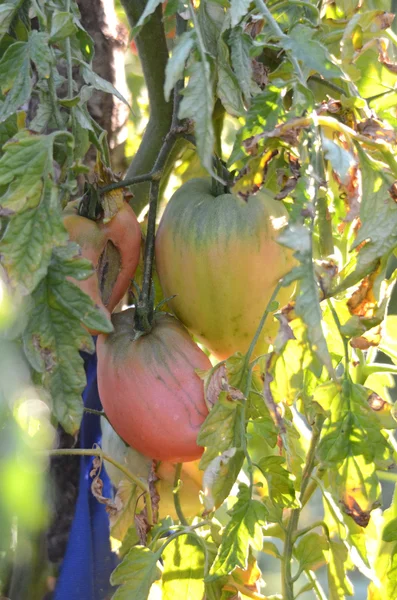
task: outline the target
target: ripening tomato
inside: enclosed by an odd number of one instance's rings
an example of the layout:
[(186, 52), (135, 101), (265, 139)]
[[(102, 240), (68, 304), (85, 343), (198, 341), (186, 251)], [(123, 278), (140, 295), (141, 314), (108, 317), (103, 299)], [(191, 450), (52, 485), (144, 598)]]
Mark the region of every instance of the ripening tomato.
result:
[[(87, 279), (80, 281), (74, 281), (79, 288), (90, 296), (94, 303), (108, 316), (125, 294), (134, 276), (140, 259), (141, 232), (139, 224), (132, 208), (125, 202), (120, 211), (107, 223), (93, 221), (77, 214), (77, 203), (72, 203), (65, 208), (63, 221), (71, 240), (79, 244), (83, 257), (91, 261), (96, 272)], [(118, 251), (121, 265), (108, 298), (102, 297), (99, 280), (99, 274), (100, 260), (108, 243), (112, 243)]]
[(203, 382), (197, 374), (196, 369), (207, 370), (212, 367), (208, 358), (193, 341), (187, 331), (177, 319), (165, 313), (155, 313), (152, 331), (137, 338), (134, 328), (134, 308), (112, 316), (114, 331), (111, 335), (99, 335), (97, 345), (99, 395), (106, 414), (115, 431), (131, 446), (146, 456), (154, 459), (176, 462), (186, 462), (198, 459), (204, 450), (196, 442), (199, 430), (208, 413), (204, 398)]
[[(280, 229), (286, 225), (288, 213), (282, 204), (263, 191), (245, 200), (230, 193), (214, 196), (209, 179), (192, 179), (183, 185), (172, 197), (166, 208), (158, 229), (156, 240), (156, 265), (163, 292), (165, 297), (175, 296), (169, 303), (170, 308), (189, 330), (219, 359), (224, 359), (238, 351), (246, 352), (258, 326), (262, 315), (280, 278), (292, 268), (294, 261), (291, 251), (278, 244), (276, 240)], [(264, 352), (269, 342), (277, 331), (276, 324), (270, 316), (256, 348), (256, 354)], [(292, 289), (282, 288), (277, 298), (281, 306), (289, 302)]]

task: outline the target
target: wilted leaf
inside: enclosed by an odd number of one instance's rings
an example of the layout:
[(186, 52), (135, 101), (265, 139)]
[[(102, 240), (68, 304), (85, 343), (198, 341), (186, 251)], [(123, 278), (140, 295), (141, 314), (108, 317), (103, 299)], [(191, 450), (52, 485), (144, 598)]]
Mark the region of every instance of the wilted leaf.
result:
[(138, 34), (143, 25), (149, 20), (150, 16), (154, 13), (156, 9), (162, 2), (162, 0), (148, 0), (144, 9), (138, 21), (132, 30), (131, 34), (134, 38)]
[(250, 37), (246, 34), (244, 34), (242, 28), (236, 28), (231, 31), (229, 38), (229, 42), (231, 49), (231, 56), (232, 66), (235, 73), (242, 93), (246, 101), (249, 102), (251, 96), (252, 78), (252, 61), (249, 52), (252, 42)]
[(112, 84), (95, 73), (91, 69), (86, 63), (82, 63), (82, 75), (86, 84), (92, 85), (96, 89), (100, 91), (114, 95), (131, 109), (131, 108), (127, 100), (122, 95)]
[(266, 521), (267, 511), (263, 504), (256, 500), (251, 500), (249, 489), (246, 485), (240, 484), (239, 489), (238, 500), (230, 512), (231, 519), (225, 529), (216, 559), (211, 568), (208, 581), (214, 580), (233, 571), (236, 567), (247, 568), (248, 551), (250, 547), (260, 551), (262, 544), (262, 528)]
[(240, 116), (244, 111), (244, 106), (242, 100), (242, 96), (238, 79), (232, 69), (229, 62), (229, 52), (228, 47), (221, 35), (218, 39), (218, 59), (217, 63), (218, 67), (218, 71), (217, 94), (228, 113), (235, 116)]
[(203, 477), (204, 503), (206, 511), (211, 511), (219, 507), (229, 494), (239, 474), (243, 464), (245, 456), (243, 451), (235, 448), (231, 448), (224, 451), (221, 455), (214, 458), (205, 469)]

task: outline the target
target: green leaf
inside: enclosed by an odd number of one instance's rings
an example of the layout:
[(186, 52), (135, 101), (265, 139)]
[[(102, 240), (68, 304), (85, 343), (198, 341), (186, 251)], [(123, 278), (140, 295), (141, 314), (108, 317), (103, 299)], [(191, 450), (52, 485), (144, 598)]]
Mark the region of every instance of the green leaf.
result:
[(188, 70), (190, 77), (187, 87), (183, 90), (183, 97), (179, 111), (179, 119), (193, 119), (195, 126), (195, 133), (197, 144), (197, 150), (203, 166), (210, 172), (212, 171), (212, 159), (214, 143), (214, 136), (212, 120), (213, 102), (211, 75), (210, 67), (208, 61), (194, 63)]
[(66, 244), (68, 236), (62, 222), (62, 217), (58, 197), (58, 191), (49, 180), (47, 184), (41, 191), (40, 203), (37, 208), (33, 208), (14, 215), (10, 220), (0, 244), (0, 254), (3, 265), (13, 286), (18, 289), (21, 294), (26, 295), (32, 292), (46, 274), (51, 258), (53, 248), (59, 245)]
[(322, 135), (322, 144), (325, 158), (330, 161), (332, 168), (337, 174), (342, 183), (343, 184), (347, 185), (349, 178), (349, 170), (354, 166), (356, 162), (352, 154), (340, 145)]
[(7, 33), (12, 22), (23, 0), (11, 0), (4, 3), (0, 6), (0, 40)]
[(298, 259), (301, 264), (293, 269), (284, 279), (284, 285), (289, 285), (296, 279), (299, 283), (298, 292), (296, 298), (296, 302), (295, 309), (297, 316), (300, 316), (307, 326), (307, 332), (309, 341), (314, 352), (315, 352), (331, 374), (333, 373), (333, 367), (322, 328), (322, 313), (319, 298), (319, 288), (317, 283), (312, 255), (312, 243), (311, 232), (304, 225), (298, 224), (290, 224), (278, 237), (278, 242), (296, 251), (293, 255)]
[(204, 505), (206, 510), (210, 511), (219, 507), (228, 496), (240, 472), (244, 462), (245, 456), (244, 451), (234, 448), (225, 451), (220, 455), (215, 457), (209, 464), (204, 472), (202, 485), (204, 492)]
[(278, 456), (268, 456), (262, 458), (258, 463), (259, 468), (265, 477), (268, 485), (269, 496), (276, 505), (289, 508), (299, 508), (299, 503), (296, 498), (292, 475), (284, 468), (285, 458)]
[(17, 114), (13, 113), (15, 114), (10, 115), (7, 119), (0, 124), (0, 158), (2, 154), (1, 149), (6, 142), (11, 138), (16, 135), (18, 131), (18, 127)]
[(328, 542), (325, 537), (313, 532), (302, 537), (297, 546), (295, 552), (295, 556), (299, 562), (299, 567), (301, 571), (308, 570), (315, 570), (322, 566), (326, 563), (326, 553), (328, 549)]
[(152, 584), (161, 577), (161, 572), (157, 564), (159, 558), (158, 554), (153, 553), (149, 548), (141, 546), (134, 546), (128, 553), (123, 560), (121, 564), (116, 567), (111, 576), (110, 581), (112, 585), (121, 585), (111, 599), (113, 600), (147, 600)]
[(250, 4), (250, 0), (231, 0), (230, 15), (231, 13), (231, 24), (234, 28), (239, 22), (242, 17), (245, 16), (248, 11)]
[(369, 586), (369, 597), (373, 600), (394, 600), (397, 596), (397, 544), (395, 544), (395, 539), (394, 531), (396, 527), (397, 519), (397, 489), (395, 486), (392, 502), (389, 508), (384, 511), (382, 519), (382, 528), (380, 534), (380, 540), (376, 548), (376, 552), (373, 561), (374, 570), (379, 583), (371, 582)]
[[(93, 303), (90, 298), (64, 277), (64, 269), (68, 272), (75, 272), (71, 265), (76, 258), (69, 256), (65, 249), (58, 254), (54, 253), (47, 275), (32, 294), (34, 304), (24, 336), (25, 353), (33, 368), (44, 375), (44, 383), (52, 396), (54, 415), (65, 430), (74, 435), (79, 427), (83, 411), (81, 395), (86, 383), (83, 359), (79, 354), (78, 349), (90, 352), (94, 350), (92, 339), (88, 332), (82, 327), (82, 323), (104, 332), (111, 332), (112, 325)], [(86, 271), (85, 260), (82, 267)], [(77, 260), (81, 266), (79, 256)]]
[(232, 66), (237, 78), (241, 90), (246, 101), (249, 101), (251, 96), (252, 74), (252, 64), (249, 52), (252, 45), (252, 41), (248, 35), (244, 33), (241, 28), (236, 28), (231, 31), (229, 38), (229, 42), (231, 49), (231, 56)]
[(186, 61), (195, 43), (194, 35), (192, 31), (189, 31), (182, 34), (173, 50), (172, 55), (169, 59), (166, 66), (165, 76), (164, 91), (165, 99), (169, 101), (171, 92), (178, 80), (182, 78), (184, 73)]
[(267, 513), (266, 509), (262, 503), (256, 500), (251, 499), (249, 488), (244, 484), (240, 484), (238, 498), (237, 502), (230, 511), (231, 519), (225, 529), (222, 537), (222, 541), (216, 558), (210, 570), (210, 575), (206, 580), (211, 581), (230, 573), (237, 567), (246, 568), (247, 564), (248, 554), (250, 547), (257, 550), (261, 550), (263, 541), (262, 527), (265, 525)]
[(29, 40), (30, 54), (31, 60), (35, 63), (40, 77), (43, 78), (49, 78), (51, 71), (51, 66), (53, 65), (54, 61), (53, 55), (49, 46), (49, 41), (48, 34), (43, 32), (33, 31), (30, 33)]
[(228, 113), (235, 116), (241, 116), (244, 112), (244, 106), (242, 101), (242, 97), (238, 80), (231, 68), (229, 62), (229, 52), (228, 47), (221, 36), (218, 39), (218, 56), (217, 67), (218, 71), (217, 94)]
[(354, 592), (352, 584), (347, 576), (347, 570), (350, 568), (354, 568), (354, 566), (349, 559), (347, 547), (342, 543), (331, 538), (328, 540), (329, 546), (329, 551), (327, 564), (329, 593), (329, 600), (345, 600), (345, 596), (352, 596)]
[(74, 35), (77, 31), (77, 27), (74, 23), (72, 14), (68, 12), (61, 12), (55, 11), (52, 15), (51, 24), (50, 39), (50, 43), (53, 43), (61, 41), (69, 37)]
[(150, 17), (155, 11), (157, 7), (161, 4), (163, 0), (148, 0), (144, 9), (137, 23), (133, 28), (131, 32), (132, 37), (135, 37), (139, 32), (143, 25), (148, 21)]
[(0, 62), (0, 89), (3, 94), (6, 93), (5, 101), (0, 106), (0, 123), (4, 121), (19, 108), (28, 101), (32, 87), (30, 73), (30, 66), (29, 47), (27, 43), (21, 42), (16, 42), (7, 48)]
[(283, 37), (279, 43), (285, 50), (290, 51), (294, 57), (303, 63), (304, 67), (317, 72), (327, 79), (340, 78), (343, 74), (341, 70), (332, 60), (327, 50), (322, 44), (317, 41), (312, 39), (314, 33), (314, 29), (298, 23), (290, 32), (288, 36)]
[(82, 75), (86, 84), (93, 86), (96, 89), (100, 91), (114, 95), (121, 101), (128, 106), (131, 111), (131, 108), (128, 102), (124, 97), (112, 84), (93, 72), (91, 68), (85, 63), (81, 63), (82, 71)]
[(201, 599), (204, 594), (204, 554), (202, 546), (195, 535), (183, 535), (178, 537), (167, 546), (162, 554), (164, 562), (164, 567), (162, 581), (162, 600), (182, 600)]

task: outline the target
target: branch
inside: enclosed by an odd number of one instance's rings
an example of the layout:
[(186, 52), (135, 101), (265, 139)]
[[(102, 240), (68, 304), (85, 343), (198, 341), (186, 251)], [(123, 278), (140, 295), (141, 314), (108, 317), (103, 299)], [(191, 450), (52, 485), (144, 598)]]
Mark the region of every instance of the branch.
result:
[(181, 472), (183, 467), (182, 463), (178, 463), (176, 467), (174, 481), (173, 486), (174, 504), (177, 515), (180, 521), (183, 526), (190, 526), (186, 519), (183, 513), (182, 509), (179, 495), (181, 483)]
[[(171, 127), (173, 111), (173, 101), (166, 102), (164, 96), (165, 69), (168, 59), (168, 52), (162, 17), (161, 5), (160, 4), (149, 20), (143, 27), (135, 39), (149, 96), (150, 116), (141, 144), (126, 174), (126, 180), (133, 180), (136, 176), (151, 172), (163, 142), (164, 138)], [(138, 215), (147, 203), (149, 187), (145, 180), (132, 183), (134, 196), (130, 204)], [(146, 5), (146, 0), (121, 0), (131, 27), (136, 25)]]

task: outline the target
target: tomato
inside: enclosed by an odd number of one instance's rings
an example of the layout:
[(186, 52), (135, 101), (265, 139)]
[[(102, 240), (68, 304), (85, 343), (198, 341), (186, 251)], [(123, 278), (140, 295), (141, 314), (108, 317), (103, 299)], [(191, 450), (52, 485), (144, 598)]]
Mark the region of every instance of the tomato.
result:
[[(205, 179), (192, 179), (183, 185), (172, 197), (160, 222), (156, 239), (156, 261), (159, 278), (165, 297), (177, 296), (169, 302), (170, 309), (198, 339), (219, 359), (224, 359), (237, 351), (246, 352), (258, 326), (259, 322), (279, 279), (289, 271), (294, 263), (292, 252), (275, 242), (280, 229), (287, 223), (287, 212), (283, 204), (273, 199), (265, 192), (260, 192), (246, 201), (231, 194), (213, 195), (210, 181)], [(277, 329), (273, 319), (269, 318), (256, 349), (256, 353), (263, 353)], [(281, 306), (289, 302), (292, 289), (282, 288), (277, 299)]]
[(134, 309), (129, 310), (113, 315), (114, 332), (108, 336), (100, 335), (97, 343), (99, 395), (106, 414), (117, 433), (130, 445), (146, 456), (159, 460), (178, 462), (193, 461), (200, 457), (203, 449), (197, 445), (196, 440), (200, 427), (208, 413), (204, 398), (204, 383), (196, 373), (196, 369), (208, 370), (212, 367), (209, 359), (192, 340), (188, 332), (177, 319), (165, 313), (155, 313), (152, 331), (137, 338), (133, 328)]
[[(102, 432), (102, 447), (103, 451), (140, 478), (146, 481), (149, 475), (152, 461), (124, 443), (105, 418), (101, 418)], [(183, 512), (186, 517), (192, 517), (202, 512), (203, 507), (199, 499), (199, 493), (201, 489), (203, 472), (198, 469), (199, 460), (183, 464), (181, 475), (181, 485), (179, 495)], [(175, 509), (173, 492), (176, 464), (168, 462), (159, 462), (156, 469), (158, 480), (155, 485), (160, 498), (159, 509), (160, 520), (168, 515), (174, 519), (178, 518)], [(106, 462), (106, 470), (113, 484), (117, 487), (125, 477), (119, 469), (110, 463)]]
[[(83, 257), (91, 261), (96, 272), (87, 279), (75, 282), (81, 290), (88, 294), (96, 305), (108, 316), (125, 294), (135, 273), (140, 258), (141, 230), (135, 214), (129, 205), (125, 203), (119, 212), (107, 223), (93, 221), (77, 214), (77, 203), (72, 203), (65, 208), (63, 221), (71, 240), (79, 244)], [(121, 263), (120, 269), (115, 280), (108, 298), (102, 298), (99, 281), (99, 273), (100, 259), (110, 241), (118, 251)]]

